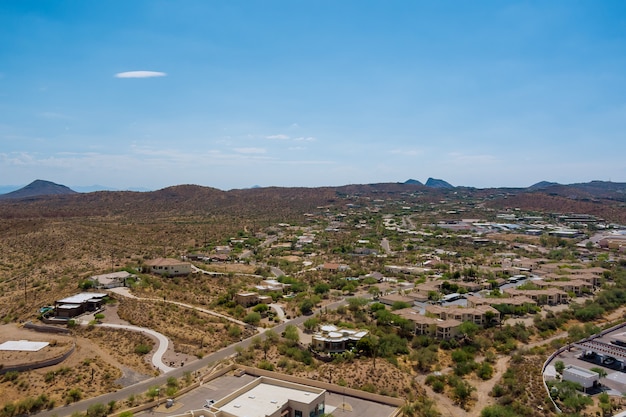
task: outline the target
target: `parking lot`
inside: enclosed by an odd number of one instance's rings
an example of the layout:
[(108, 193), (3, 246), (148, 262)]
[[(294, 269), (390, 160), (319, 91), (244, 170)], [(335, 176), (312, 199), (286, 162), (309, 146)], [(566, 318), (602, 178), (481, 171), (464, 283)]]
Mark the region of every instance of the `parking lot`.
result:
[[(601, 378), (599, 382), (607, 388), (609, 395), (621, 396), (626, 394), (626, 369), (623, 369), (622, 362), (606, 354), (589, 353), (590, 351), (573, 346), (571, 348), (561, 353), (550, 362), (551, 367), (557, 361), (561, 360), (566, 365), (574, 365), (582, 368), (589, 369), (598, 367), (604, 369), (608, 375), (604, 378)], [(593, 340), (609, 344), (618, 337), (624, 334), (626, 328), (622, 327)]]
[[(166, 407), (167, 398), (162, 398), (159, 406), (152, 410), (147, 410), (135, 415), (146, 416), (157, 414), (163, 416), (173, 416), (187, 413), (191, 410), (201, 409), (206, 405), (208, 400), (218, 400), (222, 398), (253, 381), (256, 377), (245, 374), (239, 377), (230, 374), (226, 374), (213, 380), (182, 396), (175, 399), (170, 407)], [(395, 407), (348, 396), (340, 392), (331, 392), (327, 391), (325, 400), (326, 408), (326, 413), (331, 414), (336, 417), (345, 416), (374, 417), (384, 417), (392, 415), (395, 411)]]

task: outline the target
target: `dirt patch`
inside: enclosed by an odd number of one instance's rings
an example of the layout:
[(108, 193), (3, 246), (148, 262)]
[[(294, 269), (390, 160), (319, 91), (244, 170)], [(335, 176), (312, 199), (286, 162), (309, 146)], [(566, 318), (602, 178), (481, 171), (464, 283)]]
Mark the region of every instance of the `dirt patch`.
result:
[(5, 367), (23, 364), (34, 363), (58, 357), (68, 352), (73, 347), (74, 343), (72, 336), (68, 335), (45, 333), (37, 332), (23, 327), (16, 324), (8, 324), (0, 326), (0, 344), (9, 341), (18, 341), (22, 340), (40, 342), (47, 342), (50, 344), (38, 351), (33, 352), (21, 351), (0, 351), (0, 363)]

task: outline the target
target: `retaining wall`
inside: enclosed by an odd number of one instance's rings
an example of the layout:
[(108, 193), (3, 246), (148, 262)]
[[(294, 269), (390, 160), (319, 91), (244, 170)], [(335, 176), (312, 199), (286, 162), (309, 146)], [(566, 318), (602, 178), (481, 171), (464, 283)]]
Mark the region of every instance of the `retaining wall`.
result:
[(15, 371), (20, 372), (47, 367), (59, 364), (65, 360), (74, 352), (76, 347), (75, 343), (73, 343), (72, 347), (65, 353), (57, 357), (41, 361), (25, 364), (21, 364), (9, 366), (5, 366), (0, 369), (0, 375), (10, 372)]

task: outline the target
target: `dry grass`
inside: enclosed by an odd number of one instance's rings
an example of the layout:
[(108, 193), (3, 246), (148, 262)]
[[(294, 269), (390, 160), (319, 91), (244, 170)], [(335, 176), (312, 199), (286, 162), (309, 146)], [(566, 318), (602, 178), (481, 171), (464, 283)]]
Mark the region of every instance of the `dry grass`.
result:
[(175, 351), (190, 355), (195, 355), (199, 357), (218, 350), (244, 338), (251, 336), (254, 332), (241, 326), (220, 318), (192, 309), (179, 306), (174, 304), (155, 301), (147, 301), (131, 299), (122, 299), (119, 305), (118, 313), (121, 318), (134, 325), (153, 329), (165, 335), (173, 342)]

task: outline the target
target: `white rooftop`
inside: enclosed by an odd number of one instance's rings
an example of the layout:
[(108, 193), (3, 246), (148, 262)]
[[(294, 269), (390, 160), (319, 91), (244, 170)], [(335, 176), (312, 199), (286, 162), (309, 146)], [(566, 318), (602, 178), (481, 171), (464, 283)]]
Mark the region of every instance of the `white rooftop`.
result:
[(108, 295), (105, 293), (81, 293), (74, 295), (57, 301), (58, 303), (71, 304), (81, 304), (89, 300), (96, 298), (103, 298)]
[(18, 341), (7, 341), (1, 344), (0, 345), (0, 351), (26, 351), (35, 352), (40, 350), (47, 346), (48, 346), (49, 342), (38, 342), (23, 340)]
[(310, 391), (302, 390), (264, 383), (260, 384), (225, 404), (219, 407), (220, 410), (237, 416), (254, 417), (264, 417), (272, 414), (290, 400), (301, 403), (310, 404), (326, 392), (322, 390), (318, 393)]

